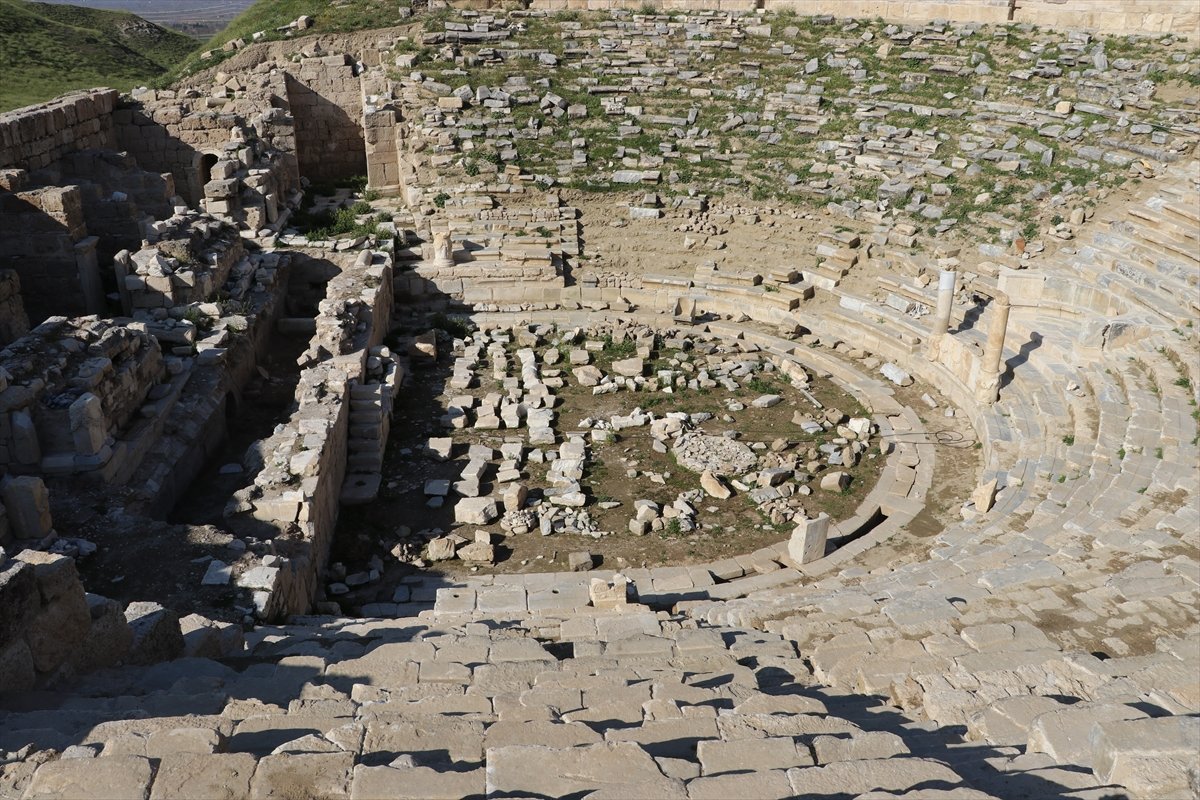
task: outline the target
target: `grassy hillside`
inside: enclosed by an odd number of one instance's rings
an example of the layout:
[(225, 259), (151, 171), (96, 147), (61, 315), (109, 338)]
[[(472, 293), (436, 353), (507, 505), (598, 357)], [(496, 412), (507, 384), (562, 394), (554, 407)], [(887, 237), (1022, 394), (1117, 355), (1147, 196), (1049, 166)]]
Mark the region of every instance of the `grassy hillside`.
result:
[(133, 14), (89, 9), (75, 6), (28, 2), (24, 0), (0, 0), (0, 111), (43, 101), (68, 91), (104, 85), (123, 90), (151, 82), (174, 67), (196, 46), (195, 40), (153, 24)]
[[(192, 54), (178, 70), (178, 74), (186, 74), (215, 65), (229, 55), (220, 49), (225, 43), (240, 38), (250, 44), (254, 33), (263, 31), (266, 35), (260, 42), (283, 38), (290, 32), (281, 32), (276, 29), (287, 26), (301, 16), (310, 16), (313, 20), (313, 27), (302, 33), (307, 34), (322, 32), (345, 32), (392, 26), (403, 22), (397, 9), (402, 5), (408, 5), (407, 0), (347, 0), (333, 5), (329, 0), (257, 0), (224, 29)], [(214, 57), (207, 60), (201, 60), (198, 53), (214, 50)]]

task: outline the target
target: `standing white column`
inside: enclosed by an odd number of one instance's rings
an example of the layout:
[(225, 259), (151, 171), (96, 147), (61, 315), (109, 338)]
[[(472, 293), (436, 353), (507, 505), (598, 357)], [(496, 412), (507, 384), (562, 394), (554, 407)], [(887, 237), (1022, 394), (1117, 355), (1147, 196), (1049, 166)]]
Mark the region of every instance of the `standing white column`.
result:
[(952, 311), (953, 300), (956, 287), (956, 270), (940, 270), (939, 277), (936, 308), (928, 343), (929, 358), (933, 361), (937, 359), (940, 352), (940, 344), (943, 336), (947, 333)]

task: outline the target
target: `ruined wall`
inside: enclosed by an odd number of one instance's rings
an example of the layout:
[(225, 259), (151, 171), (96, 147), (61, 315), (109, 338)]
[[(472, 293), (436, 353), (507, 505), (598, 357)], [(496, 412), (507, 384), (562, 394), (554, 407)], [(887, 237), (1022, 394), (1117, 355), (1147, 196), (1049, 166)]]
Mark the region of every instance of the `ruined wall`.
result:
[(326, 562), (336, 526), (349, 454), (352, 385), (368, 380), (368, 355), (383, 339), (393, 291), (391, 258), (383, 254), (367, 254), (330, 281), (327, 300), (322, 301), (309, 353), (321, 353), (323, 360), (303, 372), (295, 394), (299, 409), (262, 444), (263, 464), (250, 488), (239, 492), (240, 512), (262, 524), (275, 543), (275, 556), (239, 577), (240, 585), (253, 590), (257, 615), (272, 620), (307, 611), (320, 584), (319, 576)]
[(278, 151), (278, 158), (286, 189), (297, 182), (294, 132), (287, 108), (285, 80), (281, 71), (271, 71), (229, 79), (230, 86), (219, 87), (204, 97), (182, 97), (171, 91), (150, 91), (138, 93), (114, 112), (115, 135), (122, 147), (132, 153), (142, 167), (174, 174), (179, 194), (194, 206), (205, 196), (204, 185), (211, 177), (205, 170), (205, 156), (209, 156), (208, 165), (215, 159), (239, 158), (257, 167), (247, 156), (247, 139), (252, 136)]
[(29, 330), (29, 321), (25, 311), (20, 289), (20, 280), (18, 274), (13, 270), (0, 270), (0, 348), (24, 335)]
[(300, 171), (305, 177), (315, 181), (335, 180), (368, 173), (362, 121), (363, 106), (360, 82), (349, 55), (337, 55), (303, 59), (298, 68), (289, 72), (287, 78), (287, 97), (295, 124), (295, 142)]
[(0, 563), (0, 686), (2, 691), (27, 691), (35, 686), (101, 667), (112, 666), (127, 659), (134, 641), (134, 634), (119, 604), (105, 598), (85, 593), (72, 558), (26, 549), (7, 564)]
[[(242, 240), (231, 226), (192, 211), (163, 223), (164, 228), (156, 243), (131, 254), (119, 253), (114, 264), (120, 288), (121, 301), (126, 313), (132, 314), (155, 309), (166, 309), (210, 300), (227, 282), (236, 264), (244, 260), (245, 250)], [(189, 338), (178, 344), (190, 344), (193, 339)]]
[(118, 439), (164, 374), (163, 356), (156, 340), (142, 328), (118, 325), (94, 318), (68, 319), (54, 316), (0, 352), (0, 466), (11, 473), (75, 473), (114, 469), (129, 456), (125, 445)]
[(116, 137), (122, 147), (130, 152), (143, 167), (174, 174), (178, 192), (195, 205), (203, 195), (203, 185), (200, 180), (202, 159), (205, 154), (221, 155), (230, 138), (230, 129), (238, 122), (234, 116), (211, 111), (184, 115), (179, 103), (171, 101), (127, 105), (114, 112)]
[(118, 250), (137, 246), (144, 236), (146, 217), (156, 220), (171, 217), (172, 209), (171, 197), (176, 193), (172, 175), (143, 170), (130, 155), (109, 150), (87, 150), (70, 154), (56, 163), (54, 179), (45, 182), (60, 185), (80, 185), (85, 220), (88, 233), (101, 238), (98, 250), (100, 264), (107, 264)]
[[(1060, 29), (1081, 29), (1120, 34), (1139, 33), (1172, 33), (1200, 39), (1200, 7), (1192, 0), (1124, 0), (1110, 3), (1099, 0), (648, 0), (533, 0), (531, 8), (553, 10), (603, 10), (617, 8), (636, 11), (648, 6), (666, 11), (736, 11), (751, 12), (759, 8), (769, 11), (792, 10), (805, 15), (833, 15), (840, 18), (882, 18), (893, 22), (918, 23), (936, 19), (960, 22), (1036, 24), (1041, 27)], [(454, 3), (489, 7), (489, 3)]]
[(30, 320), (37, 322), (55, 314), (79, 315), (100, 312), (105, 306), (96, 250), (98, 238), (88, 235), (81, 190), (78, 186), (26, 188), (27, 175), (22, 171), (12, 170), (0, 175), (0, 229), (6, 234), (0, 237), (0, 269), (11, 269), (19, 276), (25, 308)]
[(0, 169), (11, 168), (34, 170), (48, 166), (69, 153), (88, 148), (112, 148), (115, 144), (112, 115), (119, 95), (115, 90), (99, 89), (69, 94), (44, 104), (0, 114)]

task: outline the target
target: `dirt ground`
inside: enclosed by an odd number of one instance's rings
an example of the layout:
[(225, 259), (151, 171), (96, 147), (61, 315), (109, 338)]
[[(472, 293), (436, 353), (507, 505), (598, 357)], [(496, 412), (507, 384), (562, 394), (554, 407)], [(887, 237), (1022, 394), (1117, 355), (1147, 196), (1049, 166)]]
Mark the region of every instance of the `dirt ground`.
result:
[[(498, 550), (501, 560), (493, 567), (472, 568), (458, 561), (434, 563), (429, 570), (445, 574), (557, 571), (565, 569), (568, 553), (586, 549), (602, 566), (616, 568), (704, 562), (746, 553), (787, 537), (791, 526), (773, 526), (742, 493), (722, 502), (706, 497), (698, 504), (700, 529), (686, 534), (666, 529), (639, 537), (627, 531), (635, 500), (644, 498), (669, 505), (681, 491), (699, 488), (699, 476), (680, 466), (671, 454), (654, 452), (648, 426), (621, 430), (615, 443), (589, 443), (589, 461), (582, 485), (592, 500), (586, 508), (606, 536), (571, 533), (506, 535)], [(449, 356), (438, 368), (413, 377), (395, 414), (384, 470), (386, 485), (377, 503), (343, 512), (334, 557), (359, 562), (393, 542), (400, 525), (415, 531), (435, 528), (471, 537), (476, 529), (504, 533), (499, 523), (488, 526), (456, 526), (451, 503), (440, 509), (428, 509), (422, 488), (429, 478), (457, 479), (467, 461), (465, 449), (474, 442), (497, 448), (507, 440), (524, 441), (525, 431), (455, 431), (457, 460), (440, 463), (420, 454), (430, 436), (443, 434), (434, 424), (455, 391), (442, 392), (439, 376), (450, 368)], [(557, 390), (556, 429), (562, 442), (562, 432), (579, 431), (579, 420), (631, 413), (636, 406), (661, 416), (668, 411), (709, 412), (717, 415), (699, 428), (715, 435), (735, 428), (747, 444), (785, 439), (801, 452), (833, 437), (805, 435), (791, 420), (794, 412), (816, 413), (816, 409), (777, 374), (763, 373), (740, 391), (680, 389), (674, 394), (621, 392), (596, 396), (570, 379), (567, 386)], [(866, 456), (850, 472), (854, 481), (844, 495), (820, 491), (813, 480), (813, 494), (802, 502), (810, 516), (823, 509), (837, 518), (849, 517), (877, 480), (884, 459)], [(863, 414), (862, 405), (828, 381), (817, 378), (809, 389), (827, 409), (835, 407), (851, 416)], [(526, 463), (522, 469), (534, 497), (546, 485), (547, 464)], [(784, 401), (771, 409), (751, 409), (749, 402), (767, 392), (784, 396)], [(614, 355), (601, 350), (593, 362), (606, 371)], [(725, 400), (734, 398), (748, 406), (742, 411), (726, 412)], [(486, 381), (470, 392), (478, 397), (496, 389)], [(646, 367), (649, 374), (666, 362), (664, 351)], [(612, 509), (599, 508), (601, 502), (620, 502)], [(410, 570), (392, 570), (389, 577), (402, 576)], [(493, 486), (485, 481), (481, 488), (486, 495)], [(720, 419), (728, 412), (734, 422)]]

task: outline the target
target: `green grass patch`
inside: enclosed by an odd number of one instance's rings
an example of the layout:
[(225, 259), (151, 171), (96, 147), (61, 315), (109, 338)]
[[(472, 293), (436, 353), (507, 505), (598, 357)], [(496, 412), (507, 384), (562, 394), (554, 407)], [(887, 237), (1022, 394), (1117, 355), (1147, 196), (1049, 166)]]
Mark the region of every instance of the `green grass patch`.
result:
[[(332, 3), (327, 0), (258, 0), (230, 22), (228, 26), (194, 51), (177, 69), (176, 77), (214, 66), (234, 53), (221, 50), (225, 43), (239, 39), (251, 44), (253, 34), (262, 30), (266, 35), (259, 41), (269, 41), (288, 38), (290, 32), (276, 30), (288, 25), (301, 16), (310, 16), (314, 25), (301, 35), (328, 32), (346, 32), (398, 25), (404, 21), (399, 15), (398, 9), (401, 4), (395, 0), (354, 0), (350, 2)], [(201, 60), (200, 53), (213, 50), (213, 58)]]
[(195, 39), (151, 23), (133, 14), (21, 0), (0, 0), (0, 112), (43, 101), (70, 91), (105, 86), (124, 91), (159, 80), (183, 60), (196, 44)]

